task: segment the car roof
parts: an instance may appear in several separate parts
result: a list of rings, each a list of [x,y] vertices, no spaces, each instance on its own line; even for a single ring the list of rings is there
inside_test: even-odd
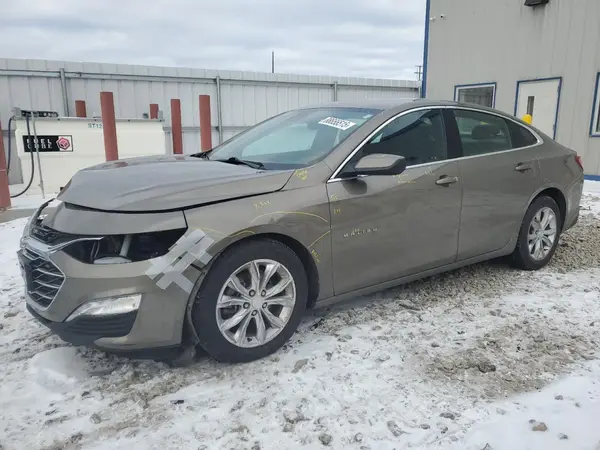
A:
[[[348,101],[338,101],[319,104],[313,104],[302,107],[299,109],[329,108],[355,108],[378,109],[387,110],[396,108],[407,103],[412,103],[416,100],[412,98],[386,98],[384,99],[364,99]]]
[[[448,107],[472,109],[478,110],[482,112],[488,112],[505,117],[534,129],[539,135],[540,131],[530,125],[524,123],[516,117],[508,114],[500,110],[481,105],[454,101],[405,98],[386,98],[384,99],[362,99],[350,101],[336,102],[331,102],[323,104],[315,104],[302,107],[298,109],[335,108],[354,108],[379,109],[388,113],[397,113],[414,108],[425,107]]]
[[[362,108],[371,109],[392,110],[412,109],[418,107],[433,107],[448,106],[474,108],[484,110],[489,110],[497,113],[499,111],[479,105],[462,103],[453,101],[434,100],[407,98],[398,97],[396,98],[374,99],[363,99],[348,101],[340,101],[321,104],[316,104],[305,106],[299,109],[328,108]]]

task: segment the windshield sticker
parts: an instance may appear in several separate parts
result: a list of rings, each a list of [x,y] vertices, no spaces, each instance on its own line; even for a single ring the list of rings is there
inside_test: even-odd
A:
[[[333,117],[329,117],[317,123],[324,125],[336,128],[344,131],[356,125],[356,123],[349,121]]]
[[[371,114],[367,114],[361,118],[365,119],[369,119],[373,117],[373,115]]]

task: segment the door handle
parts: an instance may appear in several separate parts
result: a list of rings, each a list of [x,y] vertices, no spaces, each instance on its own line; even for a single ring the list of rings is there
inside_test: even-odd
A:
[[[438,180],[435,181],[436,185],[445,186],[451,185],[452,184],[458,182],[458,177],[441,176]]]
[[[515,167],[515,171],[524,172],[530,170],[532,170],[533,167],[532,164],[528,163],[520,163]]]

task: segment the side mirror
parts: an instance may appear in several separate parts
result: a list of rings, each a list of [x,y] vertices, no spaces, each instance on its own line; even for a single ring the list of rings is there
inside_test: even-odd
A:
[[[398,175],[405,171],[407,164],[406,160],[403,156],[388,154],[370,154],[362,158],[356,163],[354,173],[357,175]]]

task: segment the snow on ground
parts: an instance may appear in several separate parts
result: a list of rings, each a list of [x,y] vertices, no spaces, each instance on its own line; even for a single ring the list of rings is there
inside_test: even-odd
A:
[[[15,256],[24,218],[0,225],[0,370],[0,449],[27,449],[264,449],[390,449],[397,448],[477,450],[576,449],[600,450],[600,353],[598,349],[600,318],[600,192],[599,183],[586,183],[586,194],[579,225],[564,235],[550,267],[535,273],[518,272],[499,262],[484,263],[317,311],[308,316],[288,346],[269,358],[243,365],[220,364],[202,356],[191,366],[173,369],[152,361],[132,361],[65,344],[28,316],[21,293],[22,285]]]
[[[589,195],[589,199],[590,203],[589,206],[591,211],[597,214],[600,214],[600,181],[586,181],[585,184],[586,193]]]
[[[600,194],[600,181],[596,181],[586,180],[585,183],[585,192],[588,194],[594,194],[592,193]]]

